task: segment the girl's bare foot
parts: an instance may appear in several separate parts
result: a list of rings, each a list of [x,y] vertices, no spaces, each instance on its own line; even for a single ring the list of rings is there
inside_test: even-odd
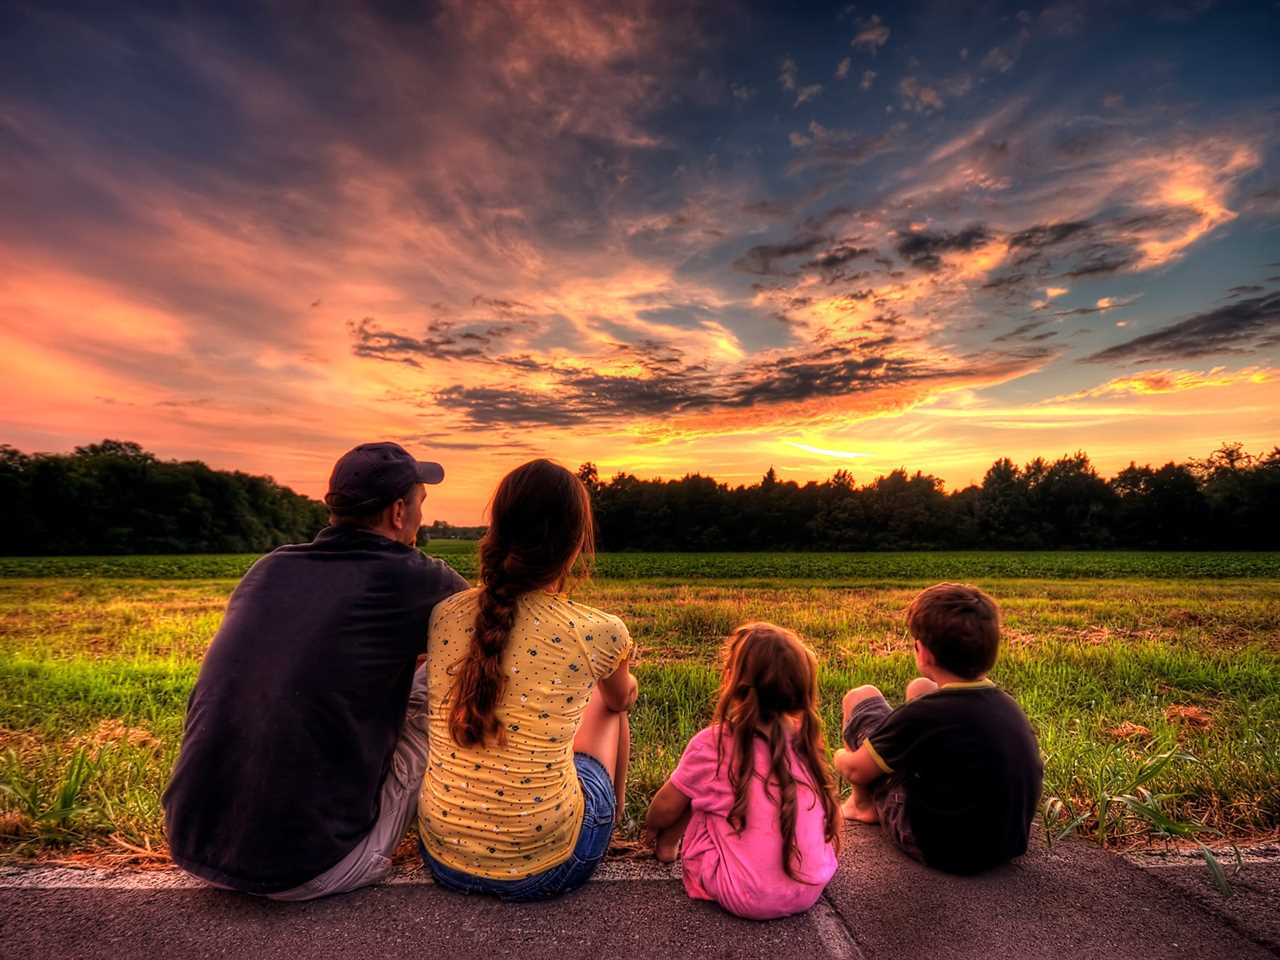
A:
[[[846,820],[864,823],[874,824],[879,822],[878,814],[871,799],[870,793],[857,785],[853,785],[851,794],[841,807],[841,813]]]
[[[683,834],[683,824],[680,830],[670,830],[663,831],[657,835],[654,845],[656,859],[663,863],[672,863],[677,859]]]

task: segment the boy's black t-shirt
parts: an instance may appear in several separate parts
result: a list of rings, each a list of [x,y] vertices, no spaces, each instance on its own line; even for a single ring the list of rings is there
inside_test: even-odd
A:
[[[903,783],[907,817],[920,850],[927,864],[953,873],[974,873],[1025,853],[1042,783],[1043,770],[1037,740],[1021,707],[1009,696],[986,680],[972,684],[948,685],[896,708],[866,739],[876,760]]]
[[[222,623],[206,655],[189,702],[181,752],[164,798],[167,835],[174,861],[192,874],[242,891],[261,894],[284,891],[314,879],[341,860],[373,828],[380,811],[380,795],[404,717],[417,656],[426,650],[429,619],[435,603],[469,586],[449,565],[367,530],[329,526],[312,543],[284,546],[258,560],[233,591]]]

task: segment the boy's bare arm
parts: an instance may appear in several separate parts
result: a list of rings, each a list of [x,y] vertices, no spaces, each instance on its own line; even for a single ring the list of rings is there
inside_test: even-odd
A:
[[[845,780],[855,785],[868,785],[884,775],[884,770],[878,765],[865,742],[855,752],[842,748],[836,751],[833,760],[836,769]]]
[[[664,785],[654,796],[647,811],[645,821],[645,833],[652,844],[658,834],[679,822],[689,809],[691,800],[668,779]]]

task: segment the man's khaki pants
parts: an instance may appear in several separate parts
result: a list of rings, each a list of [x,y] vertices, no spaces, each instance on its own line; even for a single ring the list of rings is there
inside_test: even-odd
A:
[[[380,814],[372,830],[354,849],[332,868],[310,881],[292,889],[267,895],[270,899],[289,901],[308,900],[346,892],[380,882],[391,872],[391,856],[416,814],[419,793],[426,766],[428,749],[426,708],[427,696],[426,668],[424,664],[415,672],[404,722],[394,752],[391,768],[382,786]]]

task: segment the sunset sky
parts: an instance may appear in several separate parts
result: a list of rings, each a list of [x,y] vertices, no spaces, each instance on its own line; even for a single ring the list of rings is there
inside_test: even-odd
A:
[[[1087,451],[1105,474],[1127,464],[1202,456],[1227,439],[1260,451],[1280,443],[1280,4],[1261,2],[813,4],[579,3],[62,4],[40,0],[0,8],[0,441],[27,451],[62,451],[107,437],[136,441],[161,456],[256,472],[320,497],[334,458],[361,440],[394,439],[447,468],[425,517],[475,524],[498,476],[534,455],[651,477],[700,472],[734,484],[753,482],[772,465],[784,479],[822,479],[844,467],[861,483],[900,465],[937,474],[952,487],[979,480],[991,460]]]

